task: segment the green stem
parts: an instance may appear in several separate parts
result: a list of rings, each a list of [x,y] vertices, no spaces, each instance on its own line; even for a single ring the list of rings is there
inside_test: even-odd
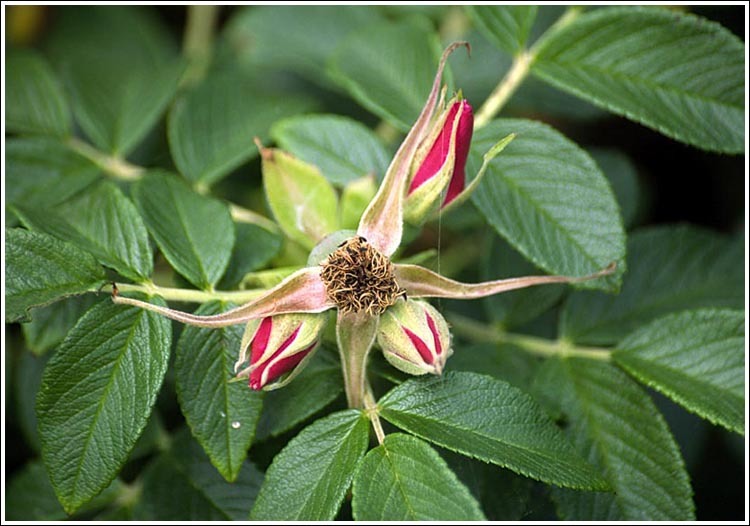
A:
[[[229,203],[231,216],[234,221],[243,223],[254,224],[272,233],[281,234],[281,230],[276,223],[261,215],[251,210],[245,208],[233,203]]]
[[[475,129],[479,129],[489,123],[501,110],[505,104],[518,88],[527,76],[534,61],[541,44],[552,34],[569,24],[581,14],[582,8],[578,6],[571,6],[565,12],[535,43],[531,49],[522,51],[515,57],[510,69],[477,112],[475,118]]]
[[[533,354],[545,357],[581,357],[594,360],[609,361],[611,357],[611,351],[605,348],[577,346],[567,340],[550,340],[522,334],[511,333],[496,329],[471,319],[458,315],[450,315],[449,320],[455,333],[472,340],[500,344],[511,344]]]
[[[90,160],[104,171],[108,175],[115,178],[126,181],[134,181],[140,179],[145,171],[145,168],[130,163],[123,159],[104,153],[78,138],[73,137],[67,140],[67,145],[73,150],[84,157]]]
[[[364,313],[349,313],[345,314],[339,311],[337,322],[337,340],[342,367],[347,401],[350,408],[360,409],[365,408],[365,403],[367,388],[366,367],[369,354],[375,339],[378,322],[378,318],[370,316]]]
[[[183,79],[183,85],[198,82],[205,76],[211,61],[213,41],[219,6],[213,5],[190,5],[188,8],[187,21],[183,45],[183,53],[190,63]]]
[[[157,295],[169,301],[175,301],[201,303],[216,300],[238,303],[245,303],[254,299],[263,293],[266,289],[256,289],[233,291],[209,291],[163,287],[148,282],[143,284],[135,284],[119,283],[116,285],[119,292],[141,292],[151,296]]]
[[[382,445],[385,437],[385,434],[379,418],[378,408],[369,382],[366,382],[365,387],[364,403],[365,411],[372,424],[378,443]]]
[[[533,55],[527,51],[523,51],[515,57],[510,69],[477,112],[475,119],[475,130],[484,126],[496,116],[510,97],[517,89],[528,74],[531,63],[533,59]]]

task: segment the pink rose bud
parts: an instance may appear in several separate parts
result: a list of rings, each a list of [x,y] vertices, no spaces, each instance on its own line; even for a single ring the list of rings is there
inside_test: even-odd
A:
[[[405,215],[411,223],[420,223],[431,213],[439,201],[441,193],[445,192],[445,196],[440,207],[443,208],[456,198],[465,188],[465,168],[473,131],[473,113],[471,105],[465,100],[454,99],[447,109],[436,119],[433,131],[425,138],[415,156],[405,204]]]
[[[249,385],[253,390],[269,390],[276,389],[285,385],[302,370],[307,361],[311,358],[318,343],[318,337],[325,324],[326,316],[321,314],[285,314],[249,321],[242,340],[240,357],[235,366],[235,371],[250,358],[249,366],[238,373],[237,378],[247,377]]]
[[[381,315],[377,336],[377,340],[387,360],[396,368],[412,375],[433,374],[441,374],[446,360],[452,353],[450,335],[447,323],[439,312],[425,301],[407,300],[397,302]]]

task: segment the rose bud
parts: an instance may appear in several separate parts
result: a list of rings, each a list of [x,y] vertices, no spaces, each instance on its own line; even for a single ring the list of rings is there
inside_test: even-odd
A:
[[[249,321],[242,339],[240,356],[235,366],[235,372],[247,361],[249,353],[250,364],[237,374],[238,378],[248,377],[249,386],[254,390],[273,390],[285,385],[302,370],[312,356],[327,318],[325,314],[282,314]]]
[[[449,329],[447,323],[439,312],[426,302],[414,300],[398,301],[381,315],[377,336],[377,340],[387,360],[398,369],[412,375],[421,375],[426,373],[441,374],[446,360],[452,353]]]
[[[418,224],[424,221],[436,208],[442,193],[446,193],[439,208],[444,208],[464,190],[465,180],[465,168],[473,131],[473,114],[471,105],[465,100],[455,97],[436,119],[431,133],[423,140],[413,160],[405,205],[405,217],[410,223]]]

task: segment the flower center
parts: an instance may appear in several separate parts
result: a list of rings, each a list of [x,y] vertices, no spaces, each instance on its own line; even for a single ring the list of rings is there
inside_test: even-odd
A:
[[[327,297],[344,313],[365,311],[372,316],[380,315],[390,306],[394,304],[399,296],[405,296],[405,291],[396,284],[393,265],[389,259],[371,245],[361,235],[344,241],[326,260],[322,265],[321,278],[325,285]]]

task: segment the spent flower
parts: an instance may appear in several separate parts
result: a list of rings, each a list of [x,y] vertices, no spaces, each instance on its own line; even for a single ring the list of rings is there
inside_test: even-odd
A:
[[[336,333],[349,407],[363,407],[367,383],[365,374],[368,355],[377,337],[388,361],[410,374],[441,373],[451,350],[448,326],[438,311],[419,299],[433,297],[473,299],[530,286],[553,283],[572,283],[600,277],[614,272],[614,264],[591,275],[580,277],[554,276],[530,276],[470,284],[452,280],[421,266],[392,263],[391,257],[401,244],[405,211],[415,220],[422,221],[433,208],[457,206],[476,188],[489,162],[513,139],[512,135],[502,139],[485,154],[483,164],[471,183],[465,187],[465,163],[471,137],[471,106],[458,96],[444,107],[438,100],[443,69],[449,54],[465,42],[451,44],[444,52],[426,104],[396,153],[377,192],[366,208],[355,232],[338,231],[322,238],[312,250],[307,267],[300,269],[257,298],[232,310],[212,316],[199,316],[122,296],[114,296],[114,302],[142,307],[187,324],[215,328],[242,323],[248,324],[238,364],[251,363],[238,374],[249,377],[252,389],[275,388],[290,380],[311,356],[329,309],[337,309]],[[263,159],[271,160],[267,151]]]

